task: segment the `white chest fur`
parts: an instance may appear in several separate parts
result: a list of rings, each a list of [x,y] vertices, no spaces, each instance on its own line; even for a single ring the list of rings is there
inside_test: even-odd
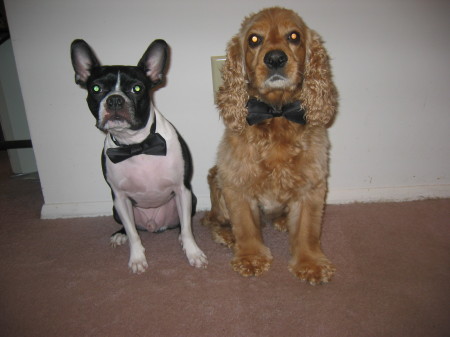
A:
[[[166,156],[158,156],[141,154],[115,164],[106,156],[106,178],[112,189],[115,194],[125,194],[126,197],[132,199],[136,206],[144,208],[156,208],[168,202],[176,192],[177,187],[183,184],[184,170],[184,162],[181,148],[176,131],[170,123],[154,108],[147,124],[142,134],[133,135],[135,139],[145,139],[148,134],[151,125],[154,119],[156,119],[156,131],[166,140],[167,152]],[[108,135],[105,141],[104,151],[111,147],[117,147]]]

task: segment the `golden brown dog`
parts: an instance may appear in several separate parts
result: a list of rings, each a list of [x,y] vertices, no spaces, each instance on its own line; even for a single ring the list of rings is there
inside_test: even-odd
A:
[[[326,128],[332,121],[337,106],[337,94],[331,78],[328,56],[317,33],[307,27],[300,17],[292,11],[276,7],[263,10],[244,19],[239,33],[230,40],[227,49],[227,57],[222,72],[224,82],[218,93],[218,107],[226,128],[218,151],[217,164],[210,171],[208,179],[210,185],[212,208],[204,217],[203,224],[211,226],[215,241],[234,248],[234,257],[231,262],[233,269],[244,276],[258,275],[269,269],[272,259],[271,251],[262,243],[261,224],[269,220],[280,230],[289,231],[291,258],[288,269],[299,278],[312,284],[327,283],[336,270],[321,250],[320,239],[322,217],[327,188],[329,142]]]

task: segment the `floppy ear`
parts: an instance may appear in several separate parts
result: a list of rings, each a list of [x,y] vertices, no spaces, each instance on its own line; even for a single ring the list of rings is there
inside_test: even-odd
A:
[[[329,63],[329,58],[325,49],[322,44],[321,38],[315,31],[309,30],[308,33],[306,61],[304,79],[302,87],[301,99],[303,103],[303,107],[306,108],[306,117],[309,124],[327,126],[331,123],[336,112],[337,104],[337,91],[333,83],[331,71]]]
[[[142,57],[138,64],[138,67],[144,68],[147,76],[151,81],[154,86],[162,82],[164,74],[166,64],[167,64],[169,48],[167,44],[164,40],[159,39],[152,42]]]
[[[243,54],[239,35],[235,35],[228,44],[227,48],[226,59],[222,69],[222,74],[223,84],[219,89],[217,97],[217,104],[220,114],[223,119],[225,126],[231,130],[239,132],[246,126],[246,117],[247,113],[246,106],[249,97],[247,91],[247,84],[245,78],[243,66]]]
[[[71,58],[73,67],[75,71],[75,82],[83,88],[86,88],[86,83],[88,79],[91,74],[91,70],[95,67],[100,66],[100,63],[95,55],[94,51],[91,48],[84,40],[78,39],[72,42],[71,47]]]

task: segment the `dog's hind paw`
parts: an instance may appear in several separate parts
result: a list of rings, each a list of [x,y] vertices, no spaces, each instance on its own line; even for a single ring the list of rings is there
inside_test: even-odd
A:
[[[119,232],[115,233],[110,237],[110,245],[115,248],[116,247],[122,245],[126,243],[128,239],[127,235]]]
[[[277,219],[277,220],[273,222],[274,228],[281,232],[287,232],[288,230],[287,223],[287,218],[285,217],[283,218]]]

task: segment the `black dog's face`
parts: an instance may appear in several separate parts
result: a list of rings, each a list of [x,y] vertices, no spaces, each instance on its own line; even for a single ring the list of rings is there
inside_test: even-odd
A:
[[[103,131],[107,131],[113,129],[128,129],[136,130],[145,126],[149,118],[150,106],[150,91],[152,84],[142,69],[136,67],[114,66],[106,66],[94,69],[86,84],[86,88],[88,92],[87,101],[89,107],[97,122],[97,127]]]
[[[151,100],[150,89],[161,82],[168,54],[168,45],[162,40],[155,40],[147,49],[137,66],[101,66],[93,51],[84,40],[76,40],[72,43],[71,50],[72,62],[75,72],[75,82],[88,91],[87,102],[90,110],[96,119],[96,126],[103,131],[119,132],[127,129],[136,130],[143,128],[147,123],[149,117]]]

